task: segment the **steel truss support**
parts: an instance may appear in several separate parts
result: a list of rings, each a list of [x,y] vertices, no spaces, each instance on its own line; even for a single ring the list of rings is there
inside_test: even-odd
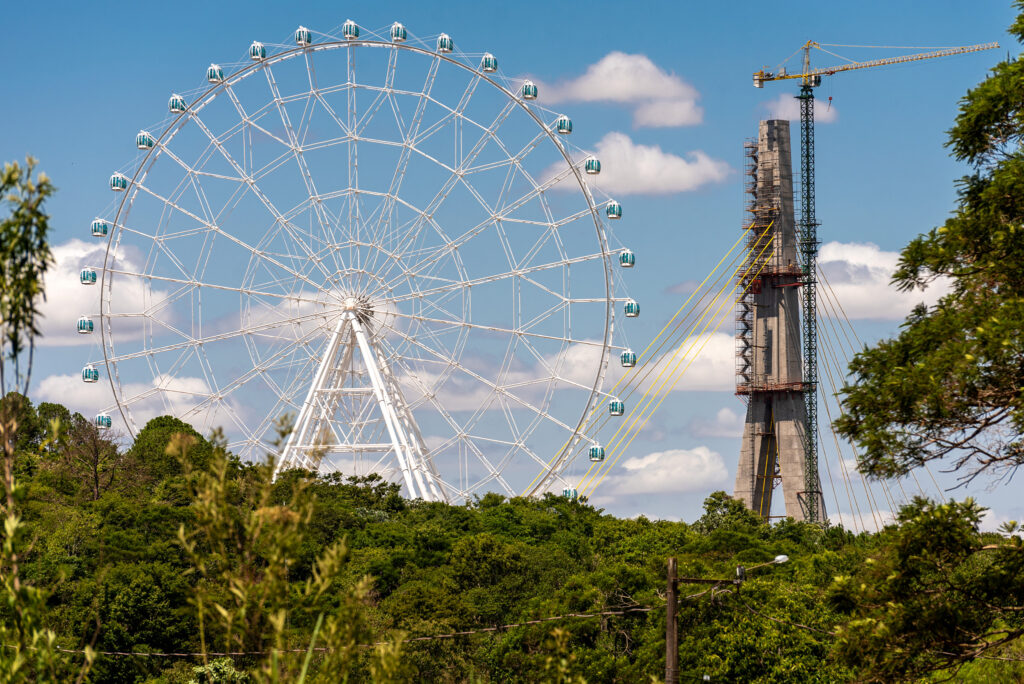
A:
[[[818,247],[815,192],[814,105],[813,84],[804,82],[798,96],[801,118],[801,217],[799,225],[799,242],[802,265],[802,318],[803,374],[806,413],[805,446],[805,488],[800,497],[806,521],[819,523],[824,504],[819,484],[817,430],[817,387],[818,383],[817,346],[816,282]]]
[[[420,431],[380,347],[368,329],[370,323],[357,310],[348,309],[335,327],[293,429],[288,438],[274,475],[291,468],[317,470],[327,454],[392,453],[411,497],[432,501],[448,500],[431,462]],[[371,395],[386,429],[388,441],[367,442],[364,435],[348,432],[343,417],[337,417],[346,395]]]

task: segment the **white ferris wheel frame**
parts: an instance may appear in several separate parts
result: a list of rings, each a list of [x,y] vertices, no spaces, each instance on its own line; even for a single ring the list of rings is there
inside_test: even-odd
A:
[[[501,92],[507,98],[505,108],[489,126],[477,125],[481,129],[479,143],[498,138],[496,131],[516,106],[536,123],[539,131],[532,145],[533,148],[546,138],[556,147],[566,165],[557,175],[538,185],[535,181],[531,193],[516,200],[519,204],[542,195],[556,184],[574,177],[587,204],[587,209],[563,218],[557,226],[582,218],[588,212],[592,219],[600,247],[600,253],[569,259],[553,265],[567,265],[573,261],[600,259],[604,263],[604,328],[600,340],[573,340],[570,327],[563,341],[600,347],[601,361],[597,365],[588,398],[574,427],[548,414],[546,407],[531,407],[541,417],[560,425],[572,433],[550,461],[531,453],[529,456],[541,466],[540,474],[526,490],[514,494],[537,495],[550,490],[558,482],[569,485],[560,475],[574,456],[574,447],[584,438],[584,426],[602,396],[602,388],[612,345],[615,302],[612,254],[598,206],[581,170],[582,162],[574,159],[551,125],[541,119],[534,107],[526,103],[507,87],[482,70],[439,51],[432,51],[421,46],[368,38],[338,39],[285,49],[223,76],[220,82],[212,85],[186,105],[185,111],[179,114],[155,137],[155,143],[130,175],[126,192],[122,193],[108,238],[101,277],[101,332],[104,363],[118,410],[132,435],[138,430],[131,416],[131,403],[159,394],[164,390],[157,386],[131,397],[125,397],[117,363],[133,358],[152,356],[175,348],[193,347],[216,339],[242,334],[242,329],[196,340],[194,339],[166,347],[146,348],[119,356],[114,349],[116,333],[110,306],[113,297],[113,275],[148,278],[151,282],[155,277],[144,273],[132,273],[116,267],[114,258],[127,224],[127,216],[140,190],[169,205],[175,205],[171,199],[159,195],[145,186],[148,173],[163,154],[188,171],[196,172],[166,146],[189,123],[199,128],[234,168],[250,189],[274,213],[273,205],[263,197],[256,180],[234,160],[198,115],[219,95],[226,95],[233,103],[245,123],[245,113],[231,88],[259,72],[265,73],[289,140],[286,143],[300,167],[309,192],[311,209],[315,211],[313,180],[302,158],[302,150],[284,107],[271,67],[290,59],[305,56],[307,69],[314,80],[315,71],[309,56],[330,50],[347,49],[352,81],[347,86],[354,89],[357,83],[354,78],[353,51],[361,47],[390,50],[388,79],[393,79],[398,52],[412,52],[432,59],[428,79],[420,93],[406,93],[410,95],[419,95],[422,103],[428,99],[462,119],[467,117],[458,109],[447,107],[429,94],[441,63],[447,63],[470,74],[470,83],[462,100],[470,96],[481,81]],[[394,408],[390,413],[384,412],[392,443],[387,446],[394,450],[402,463],[402,452],[405,452],[405,464],[400,466],[408,489],[416,496],[435,500],[469,496],[448,485],[447,490],[441,486],[436,471],[431,471],[430,459],[414,421],[410,426],[399,413],[410,413],[408,406]],[[348,311],[340,321],[329,342],[330,347],[346,331],[354,337],[368,367],[376,366],[377,376],[371,370],[371,387],[380,406],[397,403],[386,391],[387,384],[380,375],[387,365],[379,362],[381,351],[363,329],[358,316]],[[237,289],[184,279],[160,278],[184,288],[218,288],[253,294]],[[465,331],[473,327],[522,336],[522,330],[502,330],[493,326],[475,325],[464,317],[460,324]],[[500,463],[497,470],[492,467],[492,478],[500,483],[508,493],[514,493],[501,478]],[[449,194],[457,178],[454,172],[438,204]],[[288,444],[295,445],[302,437],[297,428]],[[389,189],[387,201],[401,202],[401,198]],[[347,130],[348,141],[359,141],[358,133]],[[220,398],[211,396],[203,402],[211,407]],[[272,292],[255,292],[259,296],[284,297]],[[471,237],[483,229],[480,225],[466,232]],[[224,388],[212,388],[217,395],[229,393]],[[534,266],[525,270],[543,269],[553,264]],[[493,214],[482,227],[501,217]],[[512,274],[496,274],[490,280],[502,278]],[[501,207],[507,214],[516,204]],[[280,213],[275,213],[276,221],[286,221]],[[549,388],[544,401],[551,402],[551,391]],[[210,223],[200,217],[193,217],[205,225]],[[320,90],[310,81],[311,92]],[[406,142],[406,152],[415,146]],[[402,169],[402,175],[409,166],[407,161]],[[301,430],[303,417],[300,414],[299,427]],[[311,396],[316,385],[309,387]],[[575,299],[572,302],[595,301]],[[288,297],[299,302],[301,297]],[[259,436],[255,431],[246,436]],[[255,254],[255,247],[246,245]],[[263,425],[275,416],[268,416]],[[479,278],[479,282],[486,282],[487,278]],[[486,384],[486,378],[476,377]],[[491,383],[492,391],[499,388]],[[449,360],[458,366],[454,357]]]

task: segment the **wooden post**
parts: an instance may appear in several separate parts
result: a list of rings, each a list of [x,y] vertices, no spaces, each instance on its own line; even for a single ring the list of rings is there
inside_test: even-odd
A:
[[[666,684],[678,684],[678,637],[676,611],[677,607],[677,562],[675,556],[667,559],[667,585],[666,608],[666,671],[665,678]]]

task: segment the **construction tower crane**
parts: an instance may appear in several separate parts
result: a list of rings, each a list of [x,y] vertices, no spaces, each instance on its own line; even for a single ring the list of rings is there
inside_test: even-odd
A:
[[[814,128],[814,102],[813,89],[821,84],[822,76],[830,76],[840,72],[930,59],[998,48],[997,42],[958,47],[953,47],[926,52],[861,62],[850,62],[836,66],[811,69],[810,54],[812,47],[845,60],[825,47],[883,47],[879,46],[849,46],[822,44],[809,40],[800,49],[803,53],[802,72],[789,74],[781,65],[774,73],[761,69],[753,74],[753,87],[762,88],[767,81],[800,79],[801,85],[798,98],[800,105],[801,174],[801,212],[798,226],[802,276],[802,335],[803,375],[806,409],[804,477],[806,502],[805,519],[814,523],[819,508],[813,498],[821,496],[818,486],[817,403],[817,345],[816,278],[818,244],[815,205]]]

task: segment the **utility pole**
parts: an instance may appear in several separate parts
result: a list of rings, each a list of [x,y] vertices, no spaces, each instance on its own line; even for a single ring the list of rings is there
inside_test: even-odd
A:
[[[666,629],[666,663],[665,678],[666,684],[676,684],[678,680],[678,636],[676,612],[677,608],[677,561],[675,557],[670,557],[667,561]]]

